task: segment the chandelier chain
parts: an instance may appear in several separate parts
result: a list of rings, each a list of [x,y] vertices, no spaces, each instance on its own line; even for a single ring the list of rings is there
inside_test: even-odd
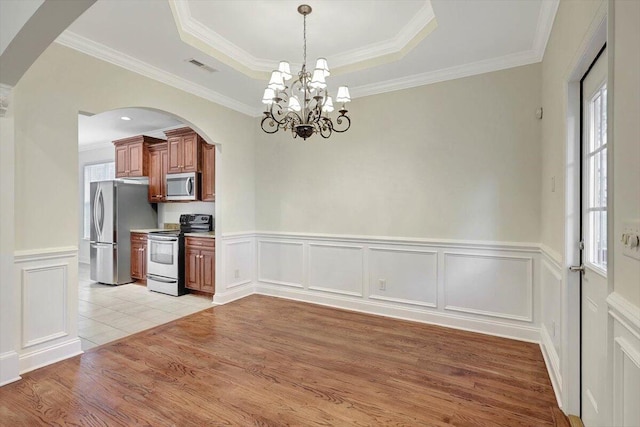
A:
[[[304,42],[303,49],[303,69],[306,68],[307,47],[306,30],[306,14],[304,14],[303,17],[303,44]]]

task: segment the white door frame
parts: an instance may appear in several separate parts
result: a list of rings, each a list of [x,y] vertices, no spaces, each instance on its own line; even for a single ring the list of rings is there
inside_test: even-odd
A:
[[[613,53],[612,44],[607,30],[612,14],[608,12],[608,6],[611,11],[613,1],[604,3],[597,12],[589,28],[564,80],[565,88],[566,151],[565,158],[565,247],[562,280],[563,285],[561,301],[562,313],[562,351],[561,358],[562,392],[562,409],[568,414],[580,414],[581,383],[580,372],[580,324],[581,318],[580,295],[580,273],[569,272],[568,266],[581,264],[580,251],[577,244],[580,234],[580,184],[580,165],[582,153],[580,149],[581,119],[580,81],[605,43],[609,46],[609,69],[611,68]],[[608,161],[608,205],[613,206],[611,178],[613,174],[612,163],[613,156],[609,152]],[[613,105],[611,98],[614,89],[610,83],[608,94],[608,105]],[[613,140],[611,134],[613,127],[611,124],[608,128],[608,137],[609,145]],[[613,271],[612,260],[612,253],[609,253],[609,271]],[[612,235],[612,221],[608,221],[609,240]],[[613,123],[611,117],[613,108],[608,110],[608,122]],[[607,280],[611,291],[612,273]],[[613,74],[610,69],[609,82],[611,82]],[[608,217],[613,218],[611,211]]]

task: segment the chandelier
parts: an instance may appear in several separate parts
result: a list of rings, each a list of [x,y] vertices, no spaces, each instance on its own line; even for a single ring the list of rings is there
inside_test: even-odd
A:
[[[306,16],[310,14],[313,9],[308,5],[303,4],[298,7],[298,12],[303,15],[303,32],[304,44],[302,69],[288,87],[286,82],[292,79],[289,62],[281,61],[277,70],[273,71],[267,87],[264,92],[262,102],[267,107],[260,125],[263,131],[270,134],[276,133],[278,130],[291,131],[294,138],[300,137],[305,140],[315,133],[319,134],[324,138],[329,138],[334,131],[339,133],[347,131],[350,127],[351,122],[344,104],[351,101],[347,86],[339,86],[335,101],[342,104],[334,124],[329,115],[334,109],[333,102],[326,85],[325,78],[330,75],[327,60],[323,58],[318,58],[312,74],[306,70]]]

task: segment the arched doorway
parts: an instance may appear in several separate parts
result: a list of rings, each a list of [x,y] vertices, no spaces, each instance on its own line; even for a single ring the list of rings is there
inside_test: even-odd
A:
[[[158,190],[152,188],[165,180],[166,164],[161,172],[153,167],[157,158],[166,161],[168,153],[167,138],[180,130],[191,129],[210,146],[212,141],[194,126],[173,114],[155,109],[134,107],[112,110],[97,114],[79,113],[78,120],[79,212],[78,273],[78,333],[83,351],[165,323],[210,307],[213,295],[197,291],[178,297],[151,291],[146,287],[147,231],[178,228],[181,215],[205,214],[217,219],[215,199],[198,197],[203,200],[172,203],[155,194]],[[120,239],[116,244],[120,265],[115,264],[118,271],[118,281],[131,282],[118,285],[101,283],[92,270],[100,265],[90,231],[93,209],[89,190],[92,182],[116,179],[118,175],[130,185],[144,186],[144,200],[135,200],[137,211],[155,212],[154,220],[147,218],[144,225],[118,232]],[[123,178],[116,171],[118,162],[123,160],[117,155],[118,148],[136,138],[144,138],[144,170]],[[212,177],[204,178],[205,173],[198,173],[202,183],[210,181]],[[181,244],[179,256],[184,259],[187,253]],[[208,161],[219,159],[215,154]],[[113,272],[112,260],[108,262]],[[215,248],[212,259],[215,264]],[[212,271],[216,271],[214,263]]]

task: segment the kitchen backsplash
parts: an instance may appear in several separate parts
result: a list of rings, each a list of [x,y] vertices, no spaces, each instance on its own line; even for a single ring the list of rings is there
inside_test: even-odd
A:
[[[169,225],[177,224],[179,229],[179,219],[181,214],[209,214],[215,216],[215,202],[186,202],[182,203],[158,203],[158,228],[165,228]]]

